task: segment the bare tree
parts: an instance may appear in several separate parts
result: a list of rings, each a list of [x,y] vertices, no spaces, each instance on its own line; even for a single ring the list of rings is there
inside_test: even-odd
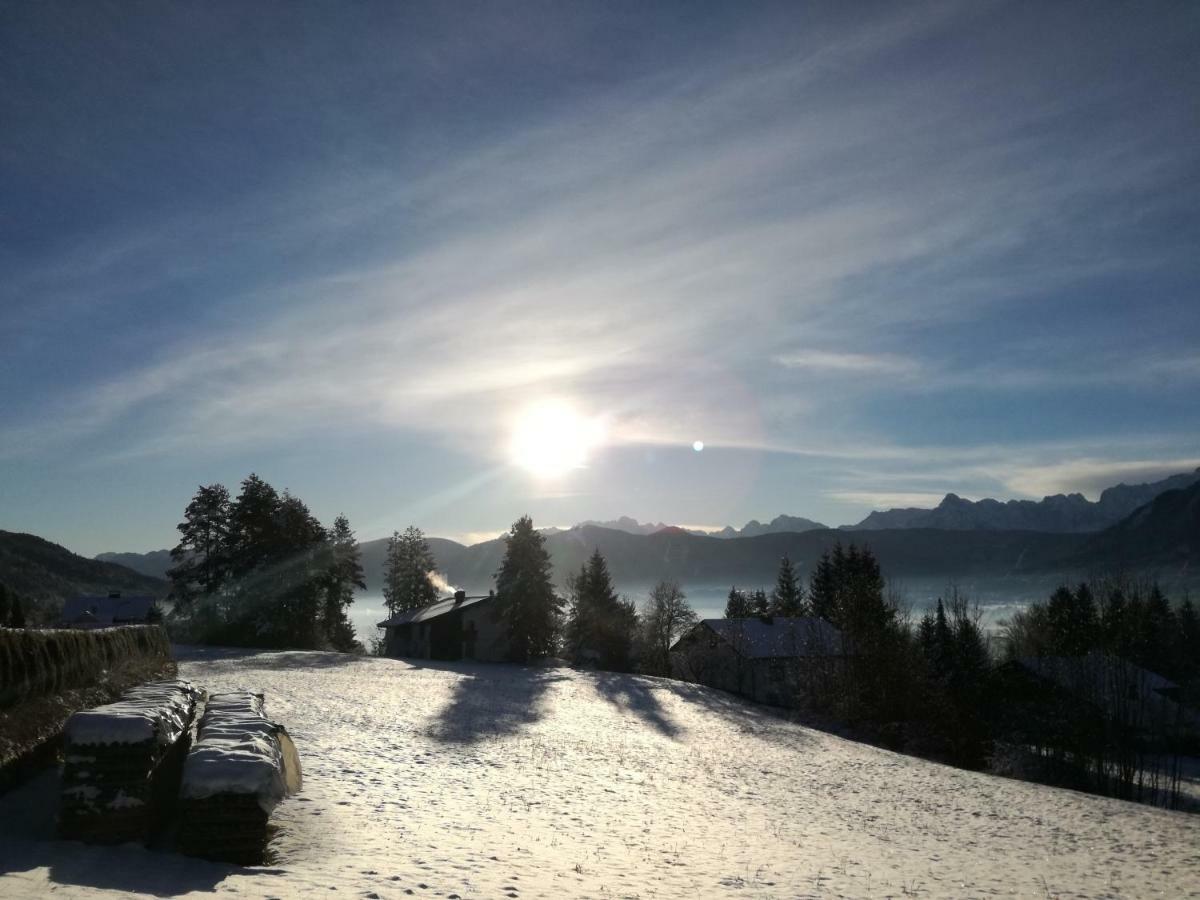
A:
[[[670,675],[670,648],[679,637],[698,622],[698,616],[687,602],[685,594],[677,583],[663,580],[652,589],[642,611],[644,648],[643,667],[649,674]]]

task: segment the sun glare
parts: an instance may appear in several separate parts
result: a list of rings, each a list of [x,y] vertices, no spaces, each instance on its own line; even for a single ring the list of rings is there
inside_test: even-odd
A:
[[[603,436],[603,427],[598,419],[585,417],[568,404],[556,401],[543,403],[526,409],[516,421],[510,445],[510,458],[513,463],[540,478],[556,478],[585,465],[591,452],[600,442]]]

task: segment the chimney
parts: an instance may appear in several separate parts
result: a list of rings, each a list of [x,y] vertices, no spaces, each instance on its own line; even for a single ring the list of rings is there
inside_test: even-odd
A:
[[[461,604],[466,598],[466,592],[463,590],[459,590],[454,593],[454,600],[456,605]]]

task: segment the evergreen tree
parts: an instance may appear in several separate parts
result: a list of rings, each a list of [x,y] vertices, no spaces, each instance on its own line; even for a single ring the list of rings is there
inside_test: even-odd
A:
[[[810,577],[809,600],[813,615],[834,623],[838,616],[839,598],[839,578],[844,566],[844,554],[839,542],[832,553],[825,551],[815,567]]]
[[[229,544],[230,572],[235,579],[243,578],[265,564],[276,560],[280,555],[279,515],[281,501],[277,490],[253,473],[241,483],[241,492],[230,508]]]
[[[597,548],[570,583],[571,593],[565,632],[567,653],[574,662],[595,662],[600,668],[615,671],[627,671],[631,668],[636,624],[636,611],[631,604],[618,598],[612,584],[606,561]]]
[[[437,590],[429,576],[436,568],[436,562],[422,531],[411,524],[403,533],[395,532],[389,540],[385,565],[383,596],[390,615],[423,607],[439,599]]]
[[[656,585],[652,590],[642,612],[642,621],[644,650],[643,669],[651,674],[670,675],[670,649],[679,638],[700,620],[686,600],[686,596],[676,582],[664,581]]]
[[[797,576],[788,556],[784,555],[781,561],[777,577],[777,582],[771,596],[772,612],[777,615],[788,617],[805,615],[805,604],[803,591],[799,584]]]
[[[744,592],[735,587],[731,587],[728,597],[724,614],[725,618],[747,618],[753,615],[753,610],[749,599]]]
[[[551,580],[551,564],[549,555],[544,546],[544,537],[535,529],[530,516],[523,516],[514,523],[505,539],[506,546],[504,558],[496,577],[496,591],[500,616],[506,627],[510,656],[515,662],[526,662],[531,659],[551,655],[555,652],[562,612],[563,601],[556,595]]]
[[[348,618],[347,611],[352,602],[355,589],[366,590],[360,551],[353,531],[347,518],[339,514],[329,535],[327,581],[325,587],[322,629],[324,637],[334,649],[345,651],[353,650],[358,646],[353,627]]]
[[[197,594],[214,595],[228,577],[230,564],[229,549],[231,503],[228,490],[220,483],[200,487],[185,511],[185,520],[176,527],[181,536],[178,545],[171,550],[171,557],[175,565],[165,573],[172,583],[172,595],[178,608],[184,612]]]
[[[770,615],[770,602],[765,590],[758,589],[753,592],[750,599],[750,603],[753,615],[763,617]]]
[[[10,596],[9,627],[20,629],[26,627],[26,619],[21,598],[19,594],[13,593]]]
[[[2,583],[0,583],[0,627],[7,627],[10,623],[10,606],[9,593],[7,587]]]

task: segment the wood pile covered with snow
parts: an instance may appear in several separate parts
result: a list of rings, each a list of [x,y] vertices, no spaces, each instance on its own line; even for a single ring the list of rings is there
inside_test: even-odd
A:
[[[117,702],[73,714],[66,724],[59,829],[62,837],[102,843],[145,840],[172,808],[196,706],[202,694],[190,682],[175,680],[149,683],[126,691]]]
[[[261,861],[266,844],[268,819],[275,806],[286,796],[299,788],[299,761],[283,727],[266,719],[262,694],[241,691],[211,696],[200,724],[198,738],[185,762],[180,793],[181,819],[177,842],[183,852],[208,858],[248,864]]]

